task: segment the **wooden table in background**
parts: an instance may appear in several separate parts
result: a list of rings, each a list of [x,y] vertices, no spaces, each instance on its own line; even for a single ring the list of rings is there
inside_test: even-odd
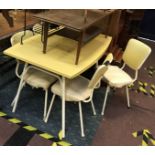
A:
[[[24,11],[17,11],[19,10],[15,11],[12,10],[8,12],[11,14],[9,15],[13,17],[14,21],[14,25],[13,27],[9,27],[9,26],[6,20],[2,15],[0,12],[0,40],[5,39],[11,36],[15,33],[19,31],[25,30],[24,29]],[[38,22],[38,20],[33,18],[32,15],[34,14],[27,12],[26,27],[27,29],[31,28],[34,24]]]

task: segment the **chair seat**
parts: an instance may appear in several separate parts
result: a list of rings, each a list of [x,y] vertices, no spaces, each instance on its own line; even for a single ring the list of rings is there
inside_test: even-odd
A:
[[[66,93],[65,100],[68,101],[80,101],[84,100],[88,98],[92,92],[92,90],[90,89],[88,89],[89,80],[82,76],[79,76],[71,80],[67,79],[66,80],[66,87],[65,92],[66,90],[65,95]],[[51,91],[55,94],[59,96],[62,96],[62,90],[61,85],[59,81],[58,81],[51,87]]]
[[[110,86],[114,87],[119,88],[132,83],[133,82],[135,81],[127,74],[127,73],[117,66],[108,66],[108,70],[106,72],[104,76],[104,80],[105,78],[108,82]]]
[[[27,71],[27,72],[24,77],[25,82],[33,87],[38,88],[44,88],[42,89],[47,90],[52,83],[56,81],[56,78],[49,75],[41,71],[31,68]]]

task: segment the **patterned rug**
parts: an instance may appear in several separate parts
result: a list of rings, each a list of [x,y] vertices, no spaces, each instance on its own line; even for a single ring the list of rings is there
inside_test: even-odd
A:
[[[25,145],[32,146],[70,146],[71,144],[63,140],[62,139],[62,133],[61,131],[59,132],[57,137],[55,137],[52,135],[45,132],[43,132],[32,126],[26,124],[20,120],[19,119],[8,116],[8,115],[0,110],[0,145],[9,146],[27,146]]]
[[[9,116],[18,119],[23,122],[16,123],[14,126],[22,125],[22,129],[24,131],[22,123],[27,124],[33,126],[33,129],[36,128],[37,132],[34,132],[33,135],[39,135],[38,132],[42,131],[51,135],[55,138],[51,141],[50,145],[54,144],[52,142],[56,142],[61,140],[61,99],[58,97],[56,97],[51,115],[50,115],[48,123],[44,123],[42,119],[43,113],[44,93],[42,89],[32,89],[30,86],[26,85],[22,91],[17,108],[16,112],[12,114],[12,108],[10,105],[16,93],[19,83],[19,79],[15,75],[14,70],[15,72],[15,64],[16,64],[14,60],[10,60],[9,62],[1,65],[0,70],[0,105],[1,111],[6,113]],[[73,145],[91,145],[94,136],[102,118],[100,114],[100,110],[102,105],[98,103],[102,103],[104,94],[104,87],[95,92],[94,98],[96,110],[98,115],[94,116],[92,114],[91,104],[82,104],[82,108],[83,114],[84,119],[85,137],[81,137],[80,128],[79,114],[78,105],[73,104],[69,103],[66,104],[66,136],[64,140],[68,146],[68,142]],[[49,103],[51,99],[51,93],[49,93]],[[58,143],[54,143],[55,146]]]

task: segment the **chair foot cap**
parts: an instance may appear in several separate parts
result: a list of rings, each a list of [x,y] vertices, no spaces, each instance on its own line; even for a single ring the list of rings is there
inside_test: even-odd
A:
[[[82,134],[81,137],[85,137],[85,134]]]
[[[45,118],[42,120],[46,123],[47,123],[47,119]]]

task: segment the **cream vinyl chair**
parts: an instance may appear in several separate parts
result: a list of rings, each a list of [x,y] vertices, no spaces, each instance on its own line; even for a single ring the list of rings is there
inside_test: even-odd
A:
[[[26,30],[25,32],[25,36],[24,33],[24,31],[22,31],[18,32],[11,36],[10,41],[12,46],[17,45],[15,44],[21,43],[21,39],[23,35],[24,35],[23,40],[27,39],[33,36],[34,35],[32,31],[28,30]],[[21,76],[19,72],[20,61],[19,60],[15,60],[17,61],[16,69],[15,67],[15,73],[18,78],[22,77]]]
[[[47,111],[48,92],[48,89],[50,85],[56,81],[56,77],[50,75],[46,72],[45,71],[33,66],[28,66],[27,69],[26,73],[24,75],[24,81],[20,89],[20,92],[18,96],[17,95],[18,101],[21,91],[25,84],[32,86],[32,88],[42,88],[45,92],[44,109],[43,119],[44,118],[45,118]],[[21,38],[21,37],[24,33],[23,31],[15,34],[11,37],[11,42],[12,46],[20,42]],[[17,60],[17,64],[16,66],[15,73],[18,78],[21,78],[21,74],[19,72],[20,61]],[[26,30],[25,37],[24,35],[23,40],[27,39],[28,38],[33,36],[33,32],[29,30]],[[16,110],[17,105],[14,106],[14,103],[15,99],[14,99],[11,105],[15,107],[13,107],[13,112],[17,111]]]
[[[104,100],[102,110],[101,115],[104,115],[104,113],[107,101],[107,97],[110,90],[110,87],[117,88],[121,88],[125,86],[126,88],[127,102],[127,106],[130,107],[129,93],[128,86],[137,80],[138,75],[138,71],[141,67],[145,61],[148,57],[151,52],[151,48],[142,42],[138,40],[134,39],[130,39],[128,42],[122,58],[124,62],[122,69],[117,66],[112,66],[111,64],[108,68],[107,72],[104,75],[103,80],[107,82],[108,85],[107,86]],[[127,73],[123,70],[125,66],[126,64],[127,66],[135,71],[135,75],[133,79],[128,73]]]
[[[107,66],[103,65],[101,66],[99,66],[92,78],[91,80],[88,79],[82,76],[79,76],[71,80],[66,80],[66,87],[65,96],[65,100],[71,102],[78,103],[79,109],[80,120],[81,132],[81,136],[83,137],[85,136],[84,129],[83,121],[82,108],[81,103],[83,102],[87,103],[90,102],[91,104],[92,110],[94,115],[96,115],[96,113],[93,101],[93,93],[96,86],[100,81],[105,73],[107,69]],[[53,91],[53,96],[47,113],[47,117],[45,118],[45,122],[47,122],[50,114],[55,97],[57,95],[61,97],[62,97],[62,89],[61,84],[58,80],[51,88],[52,93]]]
[[[42,25],[39,23],[38,23],[34,25],[32,29],[35,35],[36,34],[42,34]]]
[[[112,63],[113,59],[113,54],[112,53],[108,53],[108,54],[104,60],[102,64],[102,65],[106,65],[106,66]],[[101,80],[96,86],[96,88],[99,88],[101,85]],[[97,63],[96,68],[97,68],[101,65],[99,65]]]
[[[23,35],[23,40],[24,40],[28,38],[33,36],[34,35],[32,31],[31,30],[27,30],[26,29],[25,34],[24,36],[24,31],[22,31],[18,32],[13,35],[12,36],[10,39],[11,44],[12,46],[16,44],[21,42],[21,39]]]
[[[104,65],[107,65],[112,63],[113,59],[113,54],[111,53],[109,53],[106,57],[104,61],[103,62]]]

